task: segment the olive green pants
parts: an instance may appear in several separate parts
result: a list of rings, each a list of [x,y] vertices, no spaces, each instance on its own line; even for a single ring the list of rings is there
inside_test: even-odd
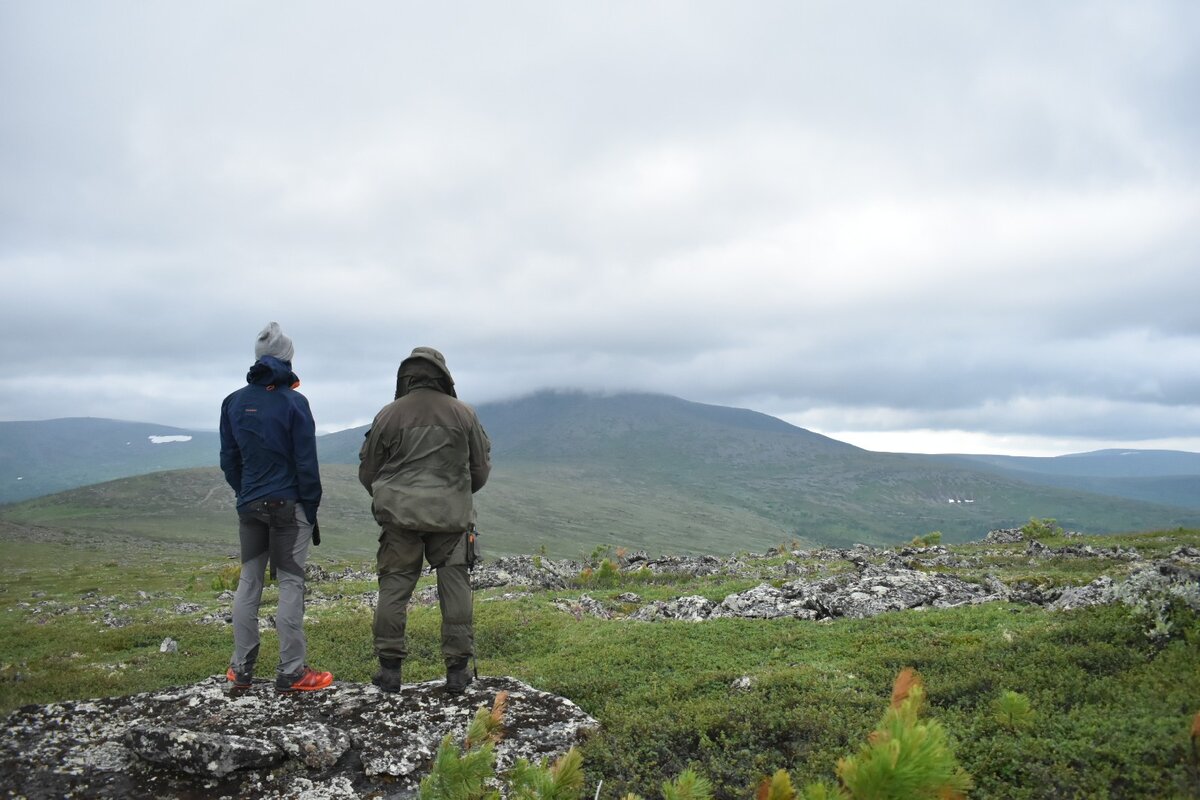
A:
[[[407,655],[405,635],[408,605],[425,561],[436,569],[439,602],[442,617],[441,634],[441,648],[444,659],[449,662],[473,655],[473,616],[472,593],[462,543],[465,535],[458,533],[436,533],[383,529],[380,536],[377,563],[379,596],[374,619],[374,645],[376,656],[382,659],[404,659]]]

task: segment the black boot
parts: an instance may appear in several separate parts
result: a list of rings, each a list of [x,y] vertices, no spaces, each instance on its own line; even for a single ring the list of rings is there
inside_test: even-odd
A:
[[[445,686],[446,693],[455,695],[462,694],[474,678],[468,668],[469,664],[469,657],[463,657],[452,661],[447,661],[447,674]]]
[[[372,683],[380,688],[383,692],[396,693],[402,689],[401,669],[402,661],[398,659],[379,658],[380,668],[373,678]]]

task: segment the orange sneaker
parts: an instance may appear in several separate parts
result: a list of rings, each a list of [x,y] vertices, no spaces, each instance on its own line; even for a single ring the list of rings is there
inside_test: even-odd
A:
[[[252,673],[238,673],[231,667],[227,668],[226,678],[232,685],[230,691],[233,693],[243,693],[249,690],[252,685]]]
[[[333,675],[329,672],[319,672],[305,665],[299,673],[292,675],[279,675],[276,679],[276,690],[281,693],[285,693],[297,691],[316,691],[329,687],[333,681]]]

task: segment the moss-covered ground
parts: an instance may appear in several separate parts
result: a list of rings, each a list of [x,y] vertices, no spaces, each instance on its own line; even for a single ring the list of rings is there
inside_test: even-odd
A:
[[[1200,621],[1184,608],[1176,611],[1169,639],[1151,639],[1144,619],[1121,604],[1054,613],[1036,606],[1000,603],[823,622],[727,619],[698,623],[607,620],[562,612],[553,601],[580,597],[580,586],[501,599],[507,588],[482,591],[475,600],[480,672],[509,675],[569,698],[601,722],[602,730],[582,747],[590,794],[603,779],[603,797],[658,796],[660,783],[690,766],[710,780],[720,798],[750,798],[757,780],[784,767],[798,783],[833,779],[837,760],[853,752],[878,722],[898,670],[911,665],[925,678],[929,716],[949,730],[959,762],[973,778],[975,798],[1131,798],[1200,796],[1200,782],[1189,729],[1200,706]],[[90,549],[9,537],[0,542],[0,714],[25,704],[142,692],[224,672],[231,643],[229,625],[205,619],[230,605],[220,598],[231,562],[163,545]],[[369,594],[375,583],[368,578],[311,583],[306,627],[311,663],[347,681],[368,681],[373,671]],[[950,548],[976,565],[944,570],[968,579],[997,578],[1047,587],[1085,584],[1103,573],[1120,580],[1131,563],[1109,558],[1051,558],[1032,563],[1021,545],[975,545]],[[758,583],[754,578],[677,578],[631,574],[585,591],[615,608],[620,593],[634,591],[646,601],[698,594],[715,599]],[[406,682],[440,677],[437,606],[416,606],[410,617],[411,658],[405,665]],[[1200,547],[1200,531],[1178,531],[1077,540],[1068,543],[1133,547],[1146,558],[1163,557],[1181,545]],[[1032,724],[1015,731],[998,721],[992,706],[1006,689],[1029,697]],[[276,640],[268,630],[259,663],[274,663]],[[327,569],[370,569],[370,565],[317,559]],[[804,569],[841,570],[846,564],[819,565],[799,559]],[[178,642],[178,652],[159,651],[167,636]],[[263,612],[270,613],[275,589],[267,588]]]

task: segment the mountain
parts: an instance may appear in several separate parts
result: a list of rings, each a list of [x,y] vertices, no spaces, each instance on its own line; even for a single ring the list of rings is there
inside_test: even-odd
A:
[[[493,442],[494,476],[478,497],[483,543],[495,552],[544,552],[574,557],[601,544],[660,552],[724,552],[765,549],[792,540],[810,544],[893,543],[940,530],[948,542],[977,539],[993,528],[1019,526],[1033,517],[1056,519],[1064,528],[1096,533],[1200,526],[1200,510],[1116,494],[1143,481],[1197,481],[1196,474],[1152,477],[1074,476],[986,462],[985,457],[890,454],[866,451],[753,411],[695,403],[663,395],[544,392],[512,401],[479,405],[477,411]],[[72,525],[90,525],[87,509],[104,508],[104,519],[150,530],[163,522],[134,508],[138,502],[179,494],[180,530],[195,528],[206,512],[215,515],[203,534],[227,537],[230,494],[217,469],[187,472],[188,478],[145,476],[136,490],[109,483],[100,494],[57,496],[6,510],[5,518],[38,525],[71,507]],[[321,523],[335,541],[369,549],[373,529],[366,496],[357,482],[356,464],[365,426],[318,438],[327,492]],[[1107,485],[1105,494],[1054,482],[1086,479]]]
[[[496,462],[535,481],[539,475],[570,472],[577,496],[604,488],[613,496],[646,488],[667,497],[750,514],[791,538],[827,543],[890,542],[940,529],[949,541],[977,538],[994,528],[1020,525],[1032,517],[1054,517],[1064,526],[1096,533],[1190,524],[1200,519],[1196,512],[1049,485],[1033,473],[1003,473],[969,462],[947,463],[925,456],[869,452],[753,411],[700,404],[660,395],[626,394],[608,396],[547,392],[509,402],[481,405],[477,410],[493,438]],[[757,531],[744,537],[762,542]]]
[[[219,451],[218,434],[152,424],[93,418],[66,418],[43,421],[0,422],[0,504],[8,503],[107,480],[157,471],[209,465],[216,465]]]
[[[724,462],[727,458],[759,460],[764,452],[787,446],[795,456],[807,456],[865,451],[758,412],[692,402],[665,395],[625,393],[609,395],[547,391],[509,401],[483,404],[475,409],[492,442],[494,459],[506,463],[571,463],[590,461],[638,464],[679,470],[679,457]],[[359,449],[368,425],[320,437],[318,441],[322,462],[358,465]]]

